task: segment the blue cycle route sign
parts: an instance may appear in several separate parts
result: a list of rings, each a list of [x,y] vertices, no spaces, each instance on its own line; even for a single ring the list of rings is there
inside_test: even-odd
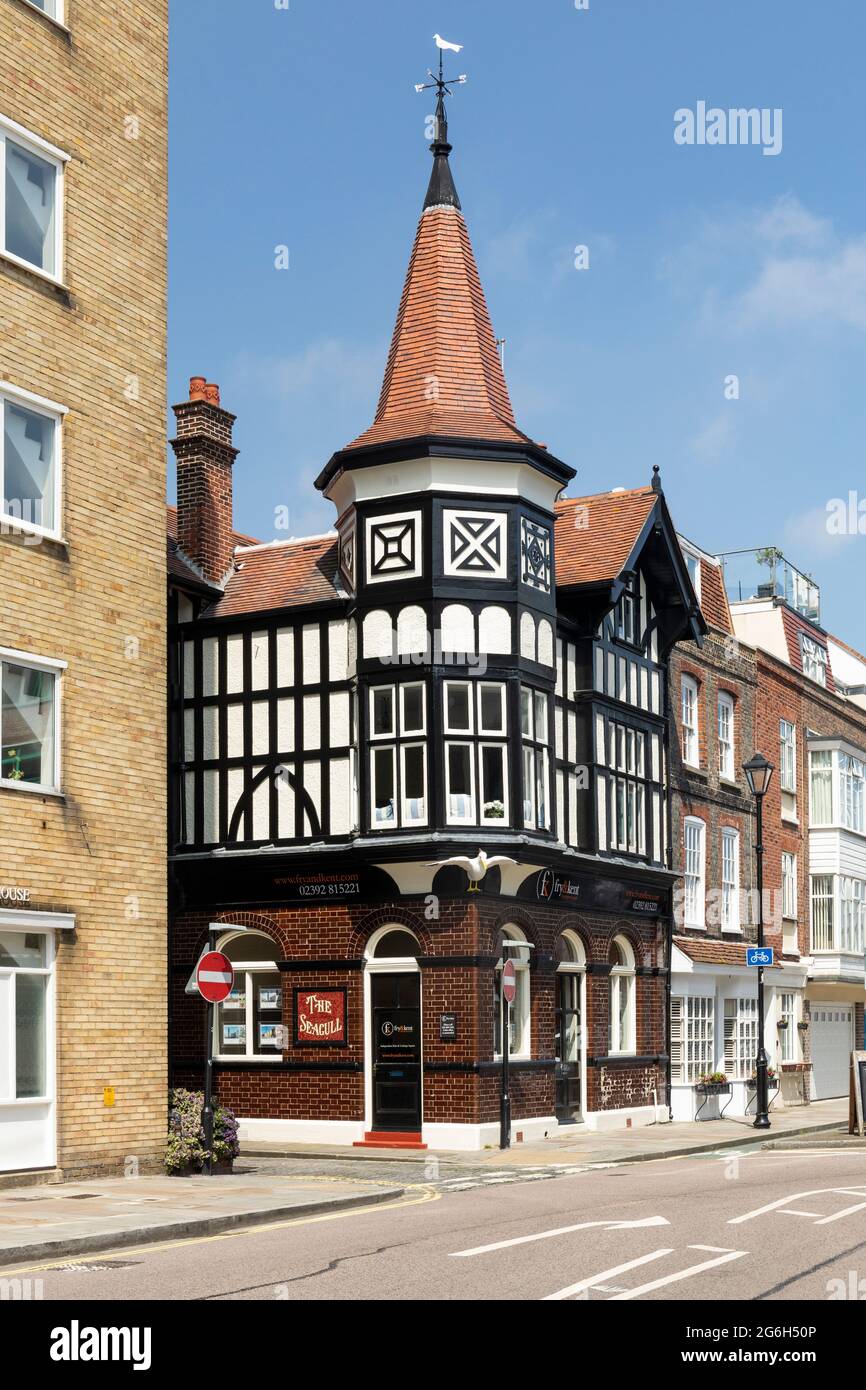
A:
[[[760,967],[772,966],[774,962],[774,949],[771,947],[747,947],[746,954],[746,962],[747,966]]]

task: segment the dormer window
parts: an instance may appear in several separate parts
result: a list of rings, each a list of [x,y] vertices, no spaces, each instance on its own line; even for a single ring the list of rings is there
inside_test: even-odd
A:
[[[825,687],[827,686],[828,650],[803,632],[801,636],[802,670],[808,678]]]

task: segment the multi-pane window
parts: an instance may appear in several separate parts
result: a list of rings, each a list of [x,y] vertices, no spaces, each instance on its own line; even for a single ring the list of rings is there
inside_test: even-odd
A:
[[[638,644],[637,619],[637,607],[634,595],[627,590],[617,602],[614,620],[614,632],[617,640],[626,642],[633,645]]]
[[[443,694],[443,724],[446,737],[445,747],[446,819],[449,824],[497,824],[509,819],[506,688],[503,682],[446,681]]]
[[[8,653],[0,662],[0,685],[3,691],[0,706],[0,781],[6,786],[56,789],[59,782],[59,752],[57,734],[58,670],[17,659],[13,653]]]
[[[0,118],[0,252],[55,279],[61,279],[63,161],[67,157],[40,139],[10,122]]]
[[[725,1070],[730,1079],[742,1079],[751,1077],[754,1073],[757,1051],[758,1023],[757,1001],[754,997],[724,1000],[724,1024]]]
[[[796,1060],[797,1054],[797,1035],[796,996],[790,992],[782,992],[779,996],[778,1021],[779,1027],[780,1054],[782,1062],[792,1062]]]
[[[520,690],[521,710],[521,730],[523,745],[523,823],[526,828],[551,829],[551,817],[549,799],[549,764],[548,697],[543,692],[524,686]]]
[[[11,520],[13,530],[18,527],[56,535],[59,528],[60,455],[62,407],[0,382],[0,496],[2,500],[2,516],[0,522],[5,530]]]
[[[714,1022],[715,1000],[711,995],[706,997],[690,997],[686,998],[685,1037],[685,1081],[693,1084],[702,1076],[715,1070],[714,1039]]]
[[[698,687],[696,682],[691,676],[683,676],[682,681],[681,709],[682,713],[682,754],[684,762],[696,768],[699,764],[698,701]]]
[[[827,649],[803,633],[801,636],[803,673],[810,679],[823,686],[827,685],[827,670],[828,662]]]
[[[705,921],[705,822],[696,818],[686,818],[684,825],[684,922],[687,927],[704,927]]]
[[[609,951],[609,962],[611,969],[609,980],[608,1053],[633,1053],[636,1049],[635,990],[635,970],[634,957],[628,942],[617,936],[611,944]]]
[[[864,832],[864,780],[866,780],[866,763],[842,751],[838,756],[839,762],[841,817],[843,825],[850,829]]]
[[[782,863],[782,907],[783,917],[796,920],[797,912],[797,859],[795,854],[788,852],[783,852],[781,857]]]
[[[811,933],[813,950],[832,950],[834,945],[834,887],[832,875],[813,875],[811,887]]]
[[[423,683],[411,683],[398,686],[372,687],[369,693],[371,823],[373,830],[426,824],[428,819],[427,804],[426,693]]]
[[[214,1009],[214,1055],[230,1058],[247,1058],[280,1057],[284,1049],[283,1002],[283,977],[276,965],[277,948],[274,942],[260,933],[250,931],[236,937],[220,947],[234,965],[234,986],[228,998]]]
[[[739,834],[735,829],[723,828],[721,837],[722,859],[722,929],[727,930],[738,930],[740,926],[739,887]]]
[[[811,821],[812,825],[831,824],[833,819],[833,753],[829,750],[813,750],[810,755]]]
[[[780,780],[781,790],[796,793],[796,729],[793,723],[783,719],[780,722]]]
[[[866,884],[863,880],[843,875],[840,879],[840,904],[841,950],[862,955],[864,948],[864,912],[866,912]]]
[[[719,771],[721,775],[729,780],[735,780],[734,728],[734,701],[732,696],[726,692],[720,692],[718,696],[718,745]]]
[[[634,854],[644,854],[646,850],[646,792],[645,787],[647,751],[645,733],[610,719],[607,725],[608,804],[611,818],[610,845],[612,849]]]

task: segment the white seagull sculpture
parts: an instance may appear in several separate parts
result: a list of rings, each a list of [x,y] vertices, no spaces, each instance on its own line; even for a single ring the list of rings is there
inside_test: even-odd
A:
[[[432,861],[428,862],[428,867],[442,867],[446,865],[454,865],[464,869],[470,881],[468,892],[480,892],[479,885],[490,867],[501,864],[514,864],[518,862],[509,856],[501,855],[487,856],[484,850],[480,850],[475,858],[463,855],[454,856],[441,861]]]
[[[445,40],[437,33],[434,38],[438,48],[442,50],[452,51],[458,54],[462,49],[463,45],[449,42]]]

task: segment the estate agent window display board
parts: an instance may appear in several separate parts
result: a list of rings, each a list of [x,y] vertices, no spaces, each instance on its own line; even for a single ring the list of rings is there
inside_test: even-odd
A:
[[[866,1136],[866,1051],[853,1051],[851,1055],[849,1120],[849,1132],[862,1137]]]

